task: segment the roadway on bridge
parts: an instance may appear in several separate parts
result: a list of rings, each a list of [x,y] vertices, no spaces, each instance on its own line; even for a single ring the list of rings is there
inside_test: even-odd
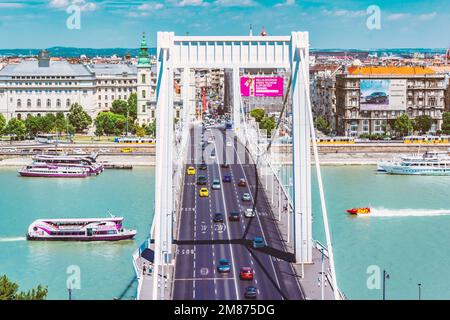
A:
[[[205,160],[207,164],[207,170],[200,170],[198,162],[192,157],[186,167],[192,166],[196,167],[196,175],[186,175],[185,180],[182,209],[179,224],[179,230],[176,240],[177,245],[173,299],[214,300],[243,300],[246,286],[255,286],[258,291],[258,299],[302,299],[303,295],[298,284],[295,273],[290,262],[293,258],[292,254],[287,252],[268,201],[262,187],[259,188],[256,208],[257,212],[256,218],[244,218],[245,209],[252,208],[256,189],[255,166],[247,154],[231,132],[218,129],[213,129],[204,133],[205,142],[213,135],[215,140],[206,149]],[[239,280],[240,267],[252,267],[255,272],[253,281]],[[220,273],[216,270],[220,258],[227,258],[231,264],[231,273]],[[257,249],[252,248],[252,239],[256,236],[263,236],[267,243],[267,248]],[[195,148],[201,153],[200,139],[194,139],[194,130],[191,130],[191,155],[195,154]],[[225,218],[223,223],[213,223],[213,215],[218,212],[223,213]],[[208,183],[204,186],[195,184],[197,175],[205,175]],[[228,215],[234,211],[240,212],[240,221],[228,221]],[[219,179],[221,183],[221,190],[212,190],[211,186],[214,179]],[[209,197],[199,197],[200,187],[208,187]],[[241,199],[244,192],[251,193],[251,201],[243,202]],[[231,183],[221,182],[224,174],[231,175]],[[225,154],[229,168],[222,168],[221,164]],[[247,186],[239,187],[238,182],[243,177],[247,182]],[[213,160],[209,155],[214,148],[216,156]],[[220,141],[233,141],[228,146]]]

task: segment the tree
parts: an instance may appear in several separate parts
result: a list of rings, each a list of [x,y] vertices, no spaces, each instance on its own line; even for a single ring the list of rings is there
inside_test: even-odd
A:
[[[27,132],[26,126],[25,126],[24,122],[18,119],[14,118],[13,118],[9,120],[7,125],[4,130],[4,133],[12,135],[14,135],[19,139],[20,139],[24,138]]]
[[[266,130],[268,136],[271,136],[272,131],[276,128],[276,122],[274,117],[264,117],[260,122],[260,126],[259,124],[260,129]]]
[[[316,117],[315,124],[316,128],[322,132],[327,135],[331,133],[332,129],[332,127],[330,123],[322,116],[321,117],[320,115]]]
[[[123,100],[114,100],[112,103],[112,108],[111,106],[110,112],[122,115],[126,117],[127,115],[127,110],[129,106],[128,105],[127,101]]]
[[[0,135],[3,130],[6,124],[6,120],[4,116],[2,116],[4,115],[0,113]]]
[[[154,138],[155,136],[156,138],[156,120],[153,120],[155,121],[149,123],[146,127],[146,134]]]
[[[404,113],[396,118],[394,125],[394,129],[401,137],[406,136],[412,132],[413,130],[413,123],[409,117],[406,113]]]
[[[443,123],[441,129],[442,129],[442,133],[448,135],[450,134],[450,112],[444,112],[443,115]],[[0,129],[1,127],[1,119],[0,121]]]
[[[145,127],[137,125],[135,131],[137,136],[140,137],[144,137],[146,133],[146,131]]]
[[[53,130],[60,134],[67,131],[68,127],[68,123],[64,115],[64,113],[60,112],[58,112],[54,123]]]
[[[34,288],[27,292],[18,291],[20,287],[15,283],[9,280],[7,276],[3,275],[0,279],[0,300],[43,300],[47,297],[48,291],[47,287],[43,288],[40,284],[36,287],[38,288]]]
[[[76,132],[81,132],[87,129],[88,126],[92,124],[92,119],[84,110],[82,106],[77,103],[76,103],[71,106],[71,107],[69,111],[70,112],[67,118],[68,118],[68,122],[73,126]]]
[[[265,116],[265,110],[260,108],[256,108],[258,109],[254,109],[250,112],[250,116],[256,119],[254,120],[258,122],[259,122],[263,121],[262,120]]]
[[[108,134],[120,135],[125,131],[126,121],[126,117],[122,115],[117,114],[110,112],[102,112],[95,118],[96,132],[97,135],[101,133]]]
[[[416,117],[413,125],[415,130],[421,132],[419,133],[424,134],[426,133],[431,129],[432,123],[432,119],[430,116],[426,115],[422,115]]]
[[[133,120],[130,122],[134,122],[137,118],[137,94],[135,93],[131,93],[127,101],[129,110],[129,117]]]

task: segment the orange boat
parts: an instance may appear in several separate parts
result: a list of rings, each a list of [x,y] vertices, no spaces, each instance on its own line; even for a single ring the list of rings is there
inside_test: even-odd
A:
[[[346,210],[347,212],[348,213],[356,215],[361,214],[369,214],[371,211],[369,207],[365,207],[367,208],[354,208]]]

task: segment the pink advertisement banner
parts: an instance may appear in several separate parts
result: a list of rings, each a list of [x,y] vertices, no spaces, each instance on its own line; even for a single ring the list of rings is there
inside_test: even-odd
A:
[[[241,91],[242,96],[268,97],[276,97],[283,96],[283,77],[253,77],[255,78],[247,77],[241,77],[240,83]]]

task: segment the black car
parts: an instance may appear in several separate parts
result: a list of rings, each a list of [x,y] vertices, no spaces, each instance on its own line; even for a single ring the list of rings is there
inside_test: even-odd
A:
[[[207,177],[203,175],[199,175],[197,178],[197,185],[205,185],[207,182]]]
[[[224,217],[223,213],[215,213],[213,218],[213,222],[224,222]]]
[[[229,164],[225,162],[220,166],[223,168],[229,168]]]
[[[383,103],[387,103],[388,99],[388,95],[386,93],[382,92],[374,92],[365,98],[365,102],[370,103],[380,104]]]
[[[229,220],[232,221],[239,221],[240,219],[240,213],[238,212],[230,212],[229,216]]]
[[[204,162],[199,165],[199,170],[207,170],[207,167],[206,162],[205,164]]]
[[[257,288],[253,286],[249,286],[245,288],[244,294],[245,298],[250,299],[255,299],[257,296]]]

